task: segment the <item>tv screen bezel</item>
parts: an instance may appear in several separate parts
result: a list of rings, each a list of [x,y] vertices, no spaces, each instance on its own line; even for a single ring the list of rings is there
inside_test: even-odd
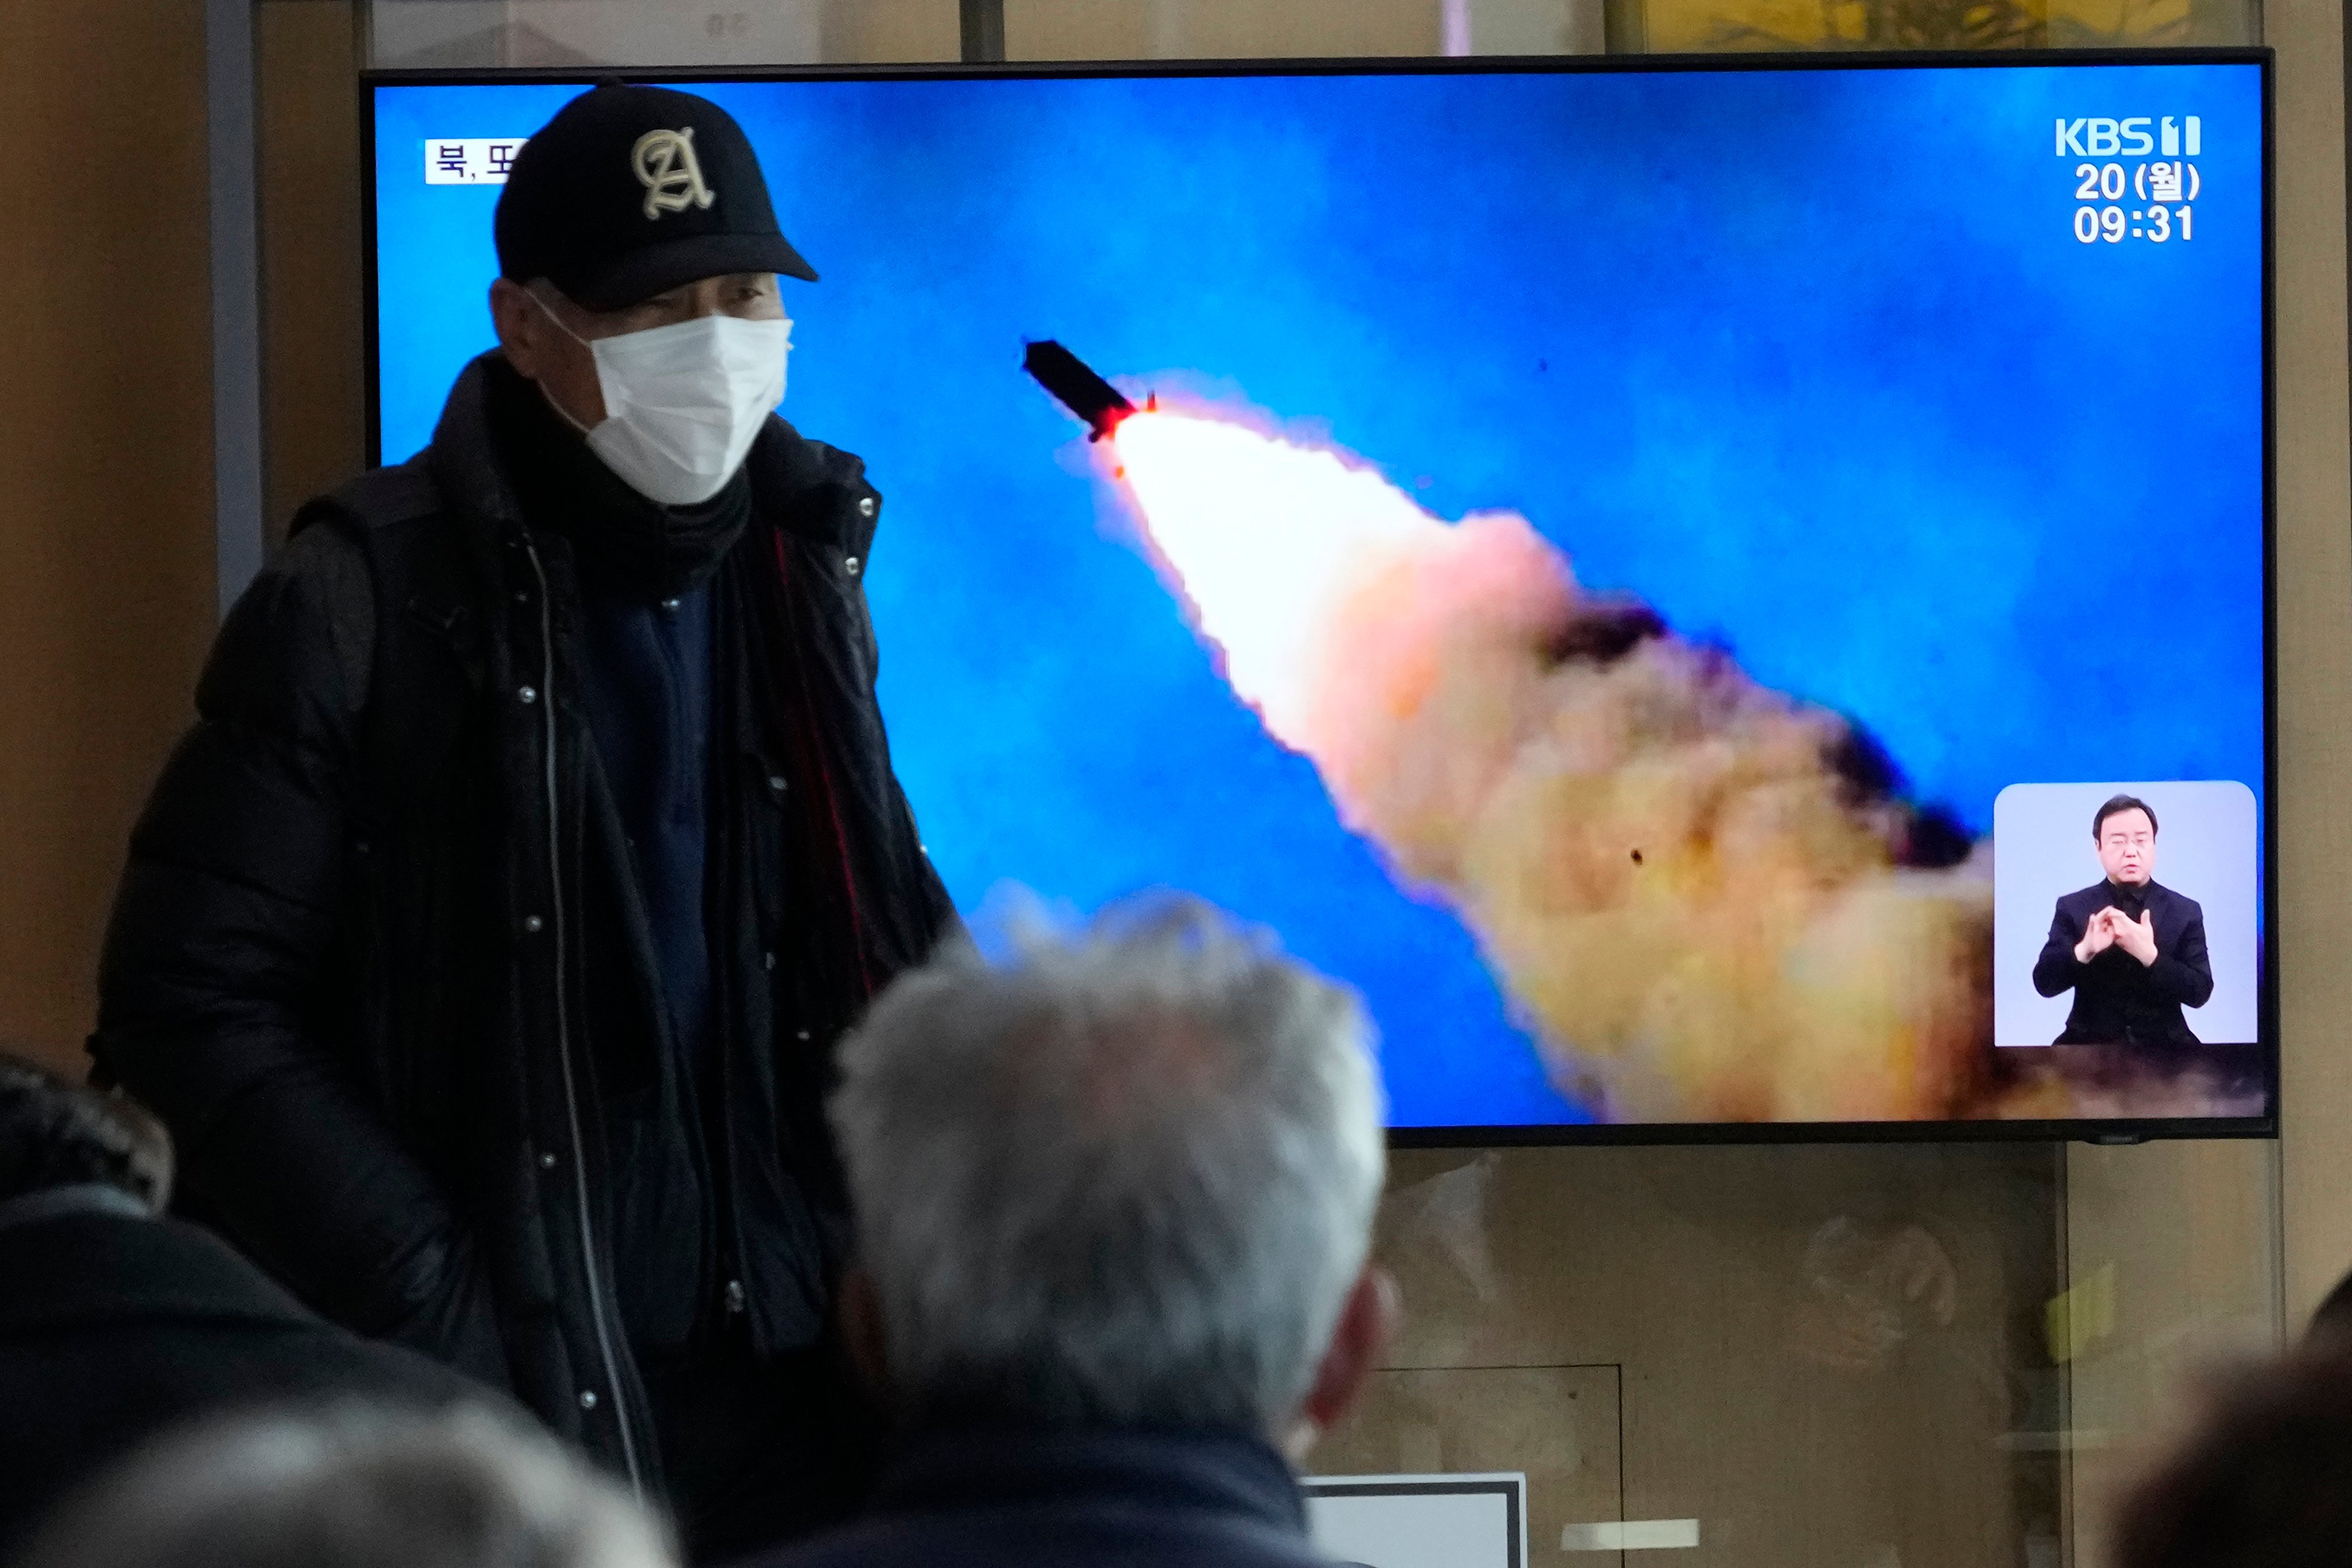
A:
[[[1390,1127],[1388,1143],[1397,1149],[1695,1144],[2053,1142],[2128,1144],[2156,1140],[2274,1138],[2280,1126],[2280,1082],[2277,699],[2274,50],[2265,47],[1925,51],[1442,57],[581,68],[567,68],[372,69],[359,73],[365,381],[365,452],[369,467],[381,463],[377,250],[376,90],[408,86],[593,85],[611,80],[686,87],[702,83],[1325,76],[1463,75],[2015,68],[2109,66],[2251,65],[2259,68],[2261,100],[2263,694],[2263,932],[2258,956],[2257,1023],[2268,1110],[2261,1116],[2002,1121],[1666,1122]]]

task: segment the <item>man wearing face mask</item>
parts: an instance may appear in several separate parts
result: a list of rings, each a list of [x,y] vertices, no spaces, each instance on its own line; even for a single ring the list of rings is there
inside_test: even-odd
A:
[[[749,141],[722,110],[680,91],[607,85],[572,100],[518,155],[496,216],[500,272],[489,301],[501,346],[464,370],[426,451],[313,503],[226,623],[198,691],[199,721],[173,756],[137,830],[103,960],[98,1068],[163,1115],[182,1146],[185,1199],[315,1307],[358,1331],[409,1343],[513,1393],[678,1515],[695,1557],[713,1560],[787,1538],[854,1504],[870,1436],[829,1331],[847,1226],[840,1172],[821,1107],[835,1038],[895,973],[922,959],[954,917],[893,775],[873,687],[877,652],[860,587],[880,503],[857,458],[803,437],[779,417],[790,331],[776,278],[816,279],[780,230]]]

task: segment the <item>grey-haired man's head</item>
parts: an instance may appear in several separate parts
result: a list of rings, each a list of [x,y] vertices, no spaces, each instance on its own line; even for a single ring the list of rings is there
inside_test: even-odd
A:
[[[1279,953],[1272,942],[1194,900],[1161,896],[1114,907],[1082,930],[1059,933],[1034,921],[995,959],[963,942],[892,984],[845,1043],[832,1116],[842,1143],[858,1230],[863,1282],[851,1294],[893,1393],[909,1418],[1003,1420],[1029,1426],[1239,1428],[1298,1447],[1346,1407],[1376,1360],[1394,1313],[1392,1289],[1366,1260],[1384,1164],[1381,1108],[1368,1020],[1353,994]]]

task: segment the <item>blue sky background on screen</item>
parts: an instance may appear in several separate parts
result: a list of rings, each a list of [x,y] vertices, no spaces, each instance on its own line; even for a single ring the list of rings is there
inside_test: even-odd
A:
[[[1517,509],[1569,553],[1582,582],[1645,597],[1685,634],[1721,641],[1756,679],[1853,714],[1882,738],[1917,791],[1984,833],[2004,784],[2131,777],[2263,781],[2260,78],[2252,65],[712,84],[759,148],[783,227],[824,280],[785,287],[796,324],[787,418],[866,458],[887,503],[868,583],[896,760],[941,871],[967,907],[1007,878],[1086,908],[1140,885],[1183,885],[1276,928],[1297,952],[1362,988],[1381,1025],[1394,1121],[1411,1126],[1559,1121],[1586,1114],[1553,1090],[1461,926],[1403,891],[1337,822],[1310,765],[1276,747],[1227,690],[1073,448],[1076,427],[1020,373],[1024,340],[1055,336],[1110,375],[1242,401],[1360,454],[1439,515]],[[528,134],[577,89],[508,84],[376,89],[380,428],[388,458],[421,447],[456,371],[488,344],[493,187],[425,184],[426,139]],[[2053,153],[2055,120],[2195,113],[2203,128],[2193,240],[2078,241],[2075,158]]]

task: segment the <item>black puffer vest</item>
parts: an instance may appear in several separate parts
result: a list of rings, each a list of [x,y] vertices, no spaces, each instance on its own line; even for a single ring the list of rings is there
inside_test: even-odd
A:
[[[289,546],[241,599],[223,629],[198,691],[199,721],[174,754],[138,828],[106,949],[95,1057],[173,1127],[189,1200],[311,1304],[361,1331],[398,1339],[509,1387],[550,1422],[652,1489],[660,1476],[642,1389],[612,1302],[606,1097],[658,1089],[659,1063],[589,1048],[589,1037],[632,1038],[605,1016],[646,1001],[655,963],[642,927],[586,931],[581,888],[619,863],[575,695],[577,598],[565,542],[527,528],[488,442],[478,362],[459,380],[430,447],[305,508]],[[817,1336],[845,1244],[845,1201],[822,1106],[834,1042],[887,977],[921,959],[955,918],[893,775],[874,688],[876,645],[860,585],[880,503],[857,460],[772,421],[752,450],[753,520],[738,548],[764,551],[808,732],[797,743],[753,725],[724,737],[711,765],[741,770],[740,905],[709,932],[736,984],[725,1114],[737,1163],[728,1199],[755,1343],[780,1351]],[[812,898],[784,876],[793,862],[837,867],[835,897]]]

